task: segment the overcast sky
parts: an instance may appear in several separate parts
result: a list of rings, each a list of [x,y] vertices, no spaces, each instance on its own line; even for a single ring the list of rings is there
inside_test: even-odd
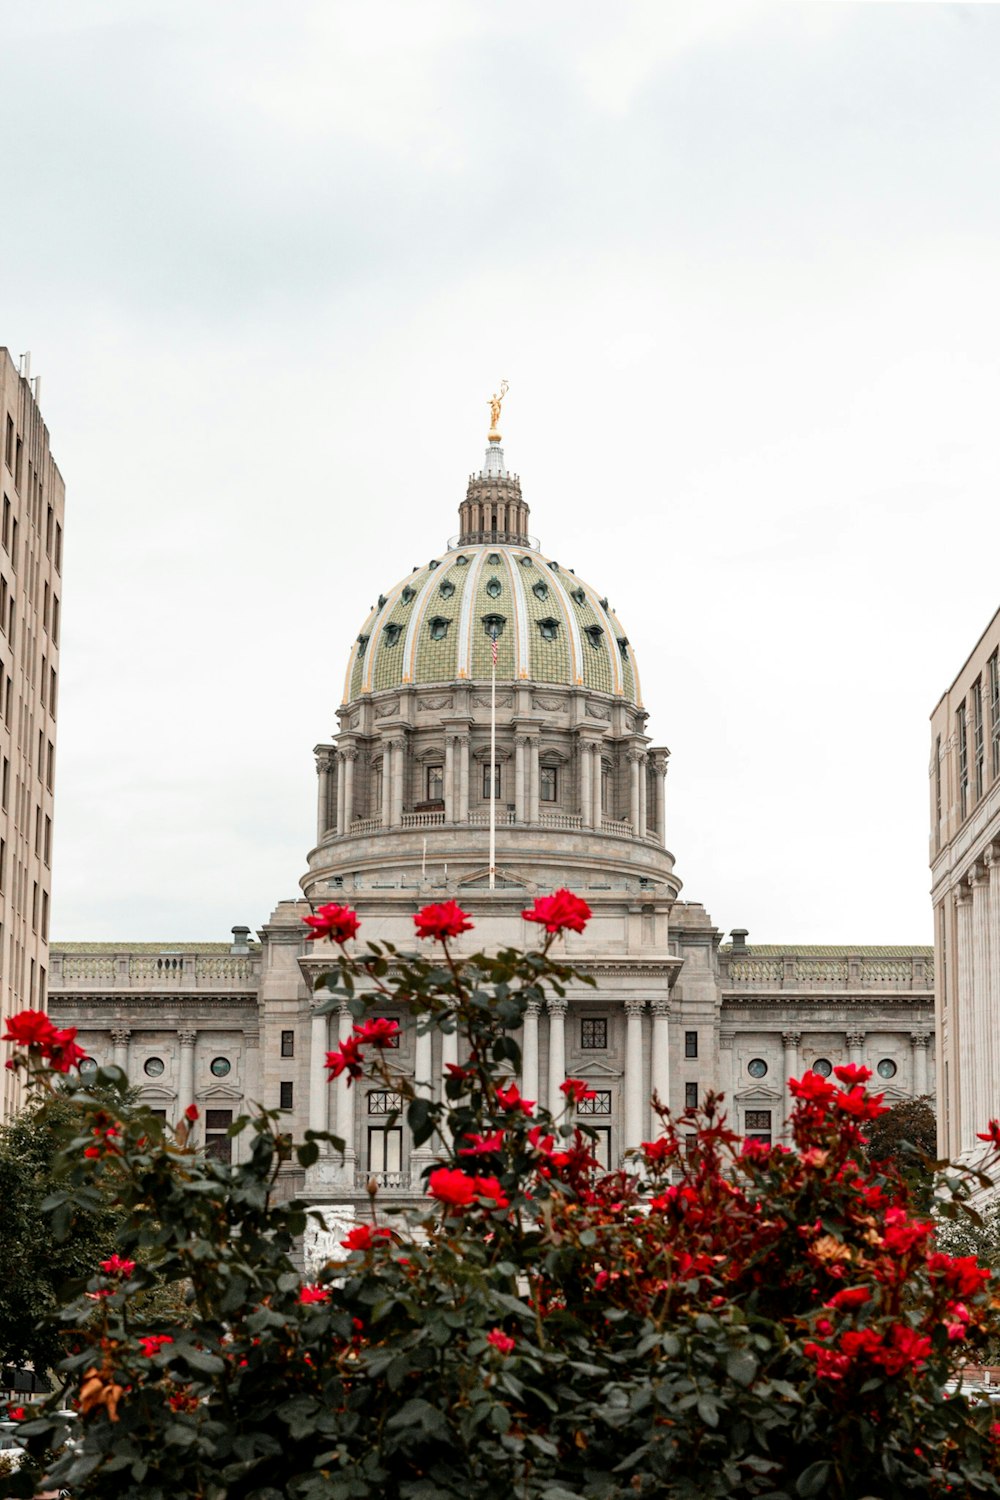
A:
[[[333,732],[349,646],[376,595],[442,547],[485,444],[488,393],[509,378],[503,425],[507,463],[520,474],[542,547],[609,595],[637,649],[653,742],[671,747],[667,835],[687,897],[760,942],[928,942],[928,715],[1000,602],[996,499],[1000,466],[1000,9],[980,4],[535,3],[389,0],[0,0],[0,342],[31,355],[67,497],[53,938],[219,940],[296,893],[316,824],[313,745]]]

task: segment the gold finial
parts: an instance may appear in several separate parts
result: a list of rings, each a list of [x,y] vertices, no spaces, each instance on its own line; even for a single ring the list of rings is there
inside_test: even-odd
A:
[[[494,393],[489,401],[491,412],[491,425],[488,435],[488,440],[492,443],[498,443],[502,440],[498,427],[502,402],[508,391],[509,387],[506,378],[501,382],[499,393]]]

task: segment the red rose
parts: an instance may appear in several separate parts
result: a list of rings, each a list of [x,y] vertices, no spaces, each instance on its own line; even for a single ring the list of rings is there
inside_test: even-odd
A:
[[[188,1105],[184,1112],[184,1118],[191,1124],[195,1123],[199,1118],[199,1112],[196,1105],[193,1103]]]
[[[300,1304],[306,1305],[316,1303],[322,1303],[328,1301],[330,1296],[330,1288],[314,1284],[303,1284],[299,1291],[298,1300]]]
[[[23,1406],[15,1406],[7,1408],[7,1420],[16,1421],[23,1421],[28,1414]]]
[[[144,1356],[151,1357],[159,1352],[161,1348],[174,1342],[172,1336],[160,1335],[141,1336],[138,1341]]]
[[[341,1073],[347,1071],[349,1081],[363,1075],[363,1055],[360,1050],[360,1038],[351,1036],[342,1043],[339,1049],[326,1054],[325,1065],[329,1070],[329,1079],[339,1077]]]
[[[356,912],[347,906],[331,903],[319,907],[317,913],[303,918],[303,922],[312,929],[307,935],[307,940],[328,938],[342,945],[349,939],[355,937],[360,925]]]
[[[457,1154],[474,1156],[503,1150],[504,1136],[502,1130],[497,1130],[488,1135],[466,1133],[465,1139],[472,1141],[472,1145],[459,1149]]]
[[[78,1067],[80,1062],[87,1056],[86,1052],[75,1043],[76,1028],[72,1027],[64,1030],[54,1030],[47,1046],[43,1048],[43,1054],[47,1056],[52,1067],[57,1071],[65,1073],[74,1067]]]
[[[573,1078],[568,1078],[559,1086],[570,1104],[577,1105],[587,1100],[595,1099],[597,1095],[595,1091],[589,1088],[585,1080]]]
[[[1000,1121],[996,1120],[990,1120],[987,1133],[977,1133],[977,1138],[987,1142],[995,1148],[1000,1149]]]
[[[928,1257],[927,1266],[933,1278],[943,1281],[956,1297],[964,1298],[976,1295],[991,1277],[991,1269],[979,1266],[974,1256],[954,1258],[942,1252],[935,1252]]]
[[[475,1183],[476,1191],[479,1196],[493,1201],[497,1208],[505,1208],[509,1206],[509,1202],[498,1180],[494,1175],[489,1177],[475,1177]]]
[[[431,938],[442,941],[473,929],[474,925],[469,918],[469,914],[463,911],[454,900],[446,903],[430,904],[413,916],[419,938]]]
[[[542,924],[547,932],[555,934],[567,929],[581,934],[592,914],[586,902],[565,888],[560,888],[549,896],[536,898],[532,909],[522,911],[522,917],[528,921]]]
[[[789,1078],[789,1089],[793,1096],[818,1105],[826,1105],[841,1092],[836,1087],[820,1074],[808,1069],[800,1080]]]
[[[367,1251],[373,1249],[375,1244],[378,1240],[391,1238],[391,1230],[384,1228],[373,1228],[368,1225],[359,1225],[350,1231],[347,1237],[340,1242],[341,1246],[351,1251]]]
[[[472,1203],[477,1193],[476,1179],[468,1176],[460,1170],[443,1167],[431,1172],[429,1179],[429,1193],[441,1202],[455,1208],[465,1207]]]
[[[381,1048],[397,1045],[400,1029],[398,1021],[383,1017],[378,1017],[353,1026],[359,1042],[366,1042]]]
[[[497,1090],[497,1103],[504,1109],[510,1111],[519,1110],[528,1115],[532,1114],[535,1101],[530,1101],[522,1097],[516,1084],[512,1082],[506,1090],[502,1089]]]
[[[100,1269],[108,1275],[115,1275],[130,1276],[136,1270],[136,1264],[133,1260],[122,1258],[116,1252],[108,1259],[100,1263]]]
[[[48,1015],[41,1011],[25,1010],[6,1020],[7,1029],[2,1039],[23,1046],[41,1046],[49,1041],[56,1030]]]
[[[493,1329],[487,1336],[487,1342],[501,1354],[507,1356],[515,1349],[515,1339],[499,1329]]]
[[[867,1082],[872,1076],[872,1070],[865,1066],[852,1063],[835,1067],[833,1071],[836,1078],[851,1087]]]
[[[855,1286],[842,1289],[827,1301],[826,1305],[838,1309],[855,1308],[863,1305],[871,1300],[871,1293],[869,1288],[865,1286]]]

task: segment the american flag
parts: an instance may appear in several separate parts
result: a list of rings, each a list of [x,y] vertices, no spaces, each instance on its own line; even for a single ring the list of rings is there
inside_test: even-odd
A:
[[[492,663],[494,670],[497,666],[498,654],[498,641],[497,636],[494,632],[491,639]]]

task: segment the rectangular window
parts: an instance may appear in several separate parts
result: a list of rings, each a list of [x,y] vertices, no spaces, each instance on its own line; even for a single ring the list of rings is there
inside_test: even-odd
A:
[[[687,1082],[685,1085],[685,1109],[693,1109],[698,1107],[698,1086],[697,1082]]]
[[[5,812],[8,808],[9,790],[9,779],[10,763],[8,757],[4,756],[2,763],[2,786],[0,786],[0,804]]]
[[[43,588],[43,603],[42,620],[44,629],[48,632],[49,624],[49,610],[50,592],[49,585],[46,581]]]
[[[34,826],[34,851],[37,858],[41,855],[41,849],[42,814],[40,806],[36,804]]]
[[[382,1127],[368,1126],[368,1171],[383,1180],[384,1185],[393,1185],[391,1178],[396,1178],[396,1185],[401,1185],[403,1133],[401,1126]]]
[[[606,1126],[593,1127],[594,1137],[590,1144],[590,1149],[597,1161],[600,1169],[606,1172],[612,1170],[611,1143],[611,1127]]]
[[[31,920],[32,930],[37,933],[38,927],[39,905],[39,887],[36,880],[33,884],[32,897]]]
[[[9,552],[11,513],[11,504],[6,493],[3,497],[2,530],[0,530],[0,540],[4,549]]]
[[[367,1112],[371,1115],[385,1115],[402,1112],[402,1098],[400,1094],[389,1090],[380,1089],[369,1091],[367,1098]]]
[[[498,762],[493,768],[494,795],[498,801],[501,796],[501,767]],[[483,764],[483,798],[488,800],[491,794],[490,787],[490,768],[488,763]]]
[[[283,1057],[294,1057],[294,1052],[295,1034],[294,1030],[282,1030],[281,1034],[280,1049],[280,1055]]]
[[[539,768],[539,795],[542,802],[553,803],[557,801],[557,767],[543,764]]]
[[[293,1109],[294,1090],[293,1082],[289,1081],[282,1081],[279,1085],[279,1108],[284,1111],[288,1111]]]
[[[698,1058],[698,1035],[697,1031],[686,1031],[685,1035],[684,1054],[685,1058]]]
[[[443,767],[439,765],[432,765],[427,767],[426,776],[426,801],[443,801]]]
[[[47,751],[46,784],[49,791],[52,791],[54,786],[54,746],[52,742],[48,740]]]
[[[46,525],[45,548],[47,556],[51,556],[51,552],[53,536],[54,516],[53,508],[50,504],[47,508]]]
[[[978,803],[983,791],[984,751],[984,732],[982,690],[982,681],[980,676],[974,683],[972,689],[973,731],[973,765],[974,769],[973,786],[973,800]]]
[[[52,611],[51,638],[54,644],[58,645],[59,639],[60,609],[60,602],[58,597],[53,592],[52,601]]]
[[[41,935],[44,941],[48,942],[49,908],[49,893],[43,890],[42,895],[41,922]]]
[[[47,658],[43,655],[41,662],[40,682],[39,686],[40,690],[40,699],[42,707],[46,707],[47,703],[48,689],[48,671]]]
[[[61,525],[57,522],[55,529],[55,554],[54,563],[57,573],[61,573],[62,533]]]
[[[15,573],[18,571],[17,549],[18,543],[18,521],[16,517],[12,519],[11,534],[11,543],[10,552],[12,567]]]
[[[586,1017],[581,1020],[581,1049],[586,1050],[601,1050],[607,1048],[607,1019],[603,1017],[597,1018]]]
[[[577,1113],[582,1116],[610,1116],[612,1109],[612,1096],[610,1090],[594,1090],[594,1099],[587,1099],[581,1100],[577,1107]]]
[[[7,413],[6,422],[5,461],[8,469],[13,472],[14,447],[14,425],[12,417]]]
[[[44,862],[48,867],[51,862],[51,818],[46,814],[44,821],[44,837],[43,856]]]
[[[5,886],[6,868],[6,840],[0,837],[0,890],[3,890]]]
[[[935,839],[936,849],[940,849],[941,835],[942,803],[941,737],[937,736],[935,746],[934,782],[935,794]]]
[[[38,733],[37,772],[39,780],[43,779],[45,766],[45,739],[44,732],[40,729]]]
[[[214,1109],[205,1112],[205,1145],[206,1153],[225,1163],[232,1163],[232,1139],[228,1134],[228,1128],[232,1124],[233,1114],[232,1110]]]
[[[746,1138],[770,1146],[772,1142],[772,1112],[768,1110],[749,1110],[745,1110],[744,1133]]]
[[[56,668],[54,666],[49,668],[49,687],[48,710],[53,719],[56,714],[57,676]]]
[[[956,712],[956,729],[958,745],[958,766],[960,817],[964,820],[968,812],[969,772],[966,706],[964,701]]]
[[[17,492],[21,489],[23,461],[23,442],[20,436],[16,436],[15,448],[14,481]]]
[[[5,634],[9,609],[9,587],[6,578],[0,578],[0,628]]]

